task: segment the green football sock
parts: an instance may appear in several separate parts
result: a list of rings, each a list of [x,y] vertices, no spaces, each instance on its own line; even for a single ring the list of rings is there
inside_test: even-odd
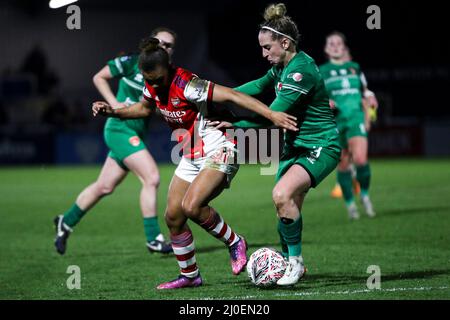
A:
[[[278,225],[278,230],[280,235],[284,241],[287,246],[288,252],[289,257],[294,256],[300,256],[302,252],[301,240],[302,238],[302,229],[303,225],[302,220],[302,216],[300,215],[299,219],[295,220],[289,219],[280,219]]]
[[[343,194],[344,199],[347,205],[348,205],[354,202],[353,191],[352,179],[352,175],[351,171],[337,171],[337,179],[339,184],[340,184]]]
[[[356,167],[357,175],[357,179],[360,184],[361,188],[361,196],[365,196],[368,195],[370,183],[371,176],[371,172],[369,164],[368,163],[364,165]]]
[[[157,216],[153,217],[147,217],[143,218],[144,229],[145,235],[147,239],[148,242],[155,240],[157,236],[161,233],[160,228],[158,222]]]
[[[87,211],[84,211],[80,209],[76,203],[74,203],[74,205],[67,211],[64,214],[63,222],[71,228],[78,224]]]
[[[282,252],[283,257],[288,258],[289,256],[288,248],[287,243],[286,243],[280,230],[280,226],[281,222],[280,220],[278,223],[278,233],[280,238],[280,242],[282,251],[281,254]]]

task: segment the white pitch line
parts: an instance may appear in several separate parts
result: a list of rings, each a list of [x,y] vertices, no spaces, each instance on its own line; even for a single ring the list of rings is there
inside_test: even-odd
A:
[[[399,288],[384,288],[371,290],[369,289],[352,290],[338,291],[330,291],[322,292],[318,291],[308,292],[281,293],[277,293],[272,296],[278,297],[293,296],[299,296],[326,295],[349,295],[362,293],[381,292],[388,292],[411,291],[421,291],[442,290],[446,290],[450,288],[447,286],[440,287],[421,287]],[[245,299],[266,298],[270,298],[270,295],[248,295],[246,296],[239,296],[218,298],[214,298],[210,297],[202,298],[201,300],[216,300],[227,299]]]

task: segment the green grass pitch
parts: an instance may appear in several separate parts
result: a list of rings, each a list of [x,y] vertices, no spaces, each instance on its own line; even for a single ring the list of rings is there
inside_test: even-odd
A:
[[[199,288],[159,292],[154,288],[160,283],[174,278],[179,273],[174,255],[165,256],[149,253],[146,248],[138,200],[140,185],[136,177],[127,178],[113,195],[104,199],[86,215],[69,239],[68,250],[64,256],[58,256],[53,245],[54,232],[52,219],[71,205],[79,192],[96,178],[100,167],[56,167],[0,168],[0,299],[270,299],[450,299],[450,159],[432,160],[372,160],[372,199],[378,215],[374,220],[364,216],[362,209],[360,221],[348,221],[343,201],[330,198],[329,193],[334,183],[335,175],[331,175],[316,189],[310,191],[304,206],[303,256],[309,272],[303,280],[292,288],[259,289],[251,285],[245,273],[234,277],[230,269],[228,252],[222,244],[192,223],[197,251],[197,259],[205,285]],[[260,176],[260,166],[242,166],[230,189],[224,192],[213,204],[235,231],[246,236],[250,246],[249,254],[262,246],[278,247],[275,212],[271,199],[274,176]],[[174,170],[173,165],[162,165],[159,198],[160,223],[166,236],[167,230],[163,218],[168,185]],[[69,290],[66,285],[69,265],[78,265],[81,271],[81,290]],[[368,290],[366,284],[370,264],[381,268],[381,290]]]

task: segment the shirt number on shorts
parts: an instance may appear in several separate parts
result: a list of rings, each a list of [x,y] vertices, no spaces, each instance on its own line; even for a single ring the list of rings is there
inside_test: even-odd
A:
[[[319,158],[322,148],[323,147],[319,147],[310,152],[310,154],[307,158],[308,161],[312,164]]]

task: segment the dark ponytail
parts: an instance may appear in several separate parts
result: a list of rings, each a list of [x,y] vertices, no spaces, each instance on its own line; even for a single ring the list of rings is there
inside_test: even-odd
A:
[[[155,70],[158,65],[165,68],[169,68],[169,57],[167,53],[164,49],[159,46],[159,40],[153,37],[142,39],[139,46],[140,51],[139,60],[139,67],[143,72],[147,72]]]

